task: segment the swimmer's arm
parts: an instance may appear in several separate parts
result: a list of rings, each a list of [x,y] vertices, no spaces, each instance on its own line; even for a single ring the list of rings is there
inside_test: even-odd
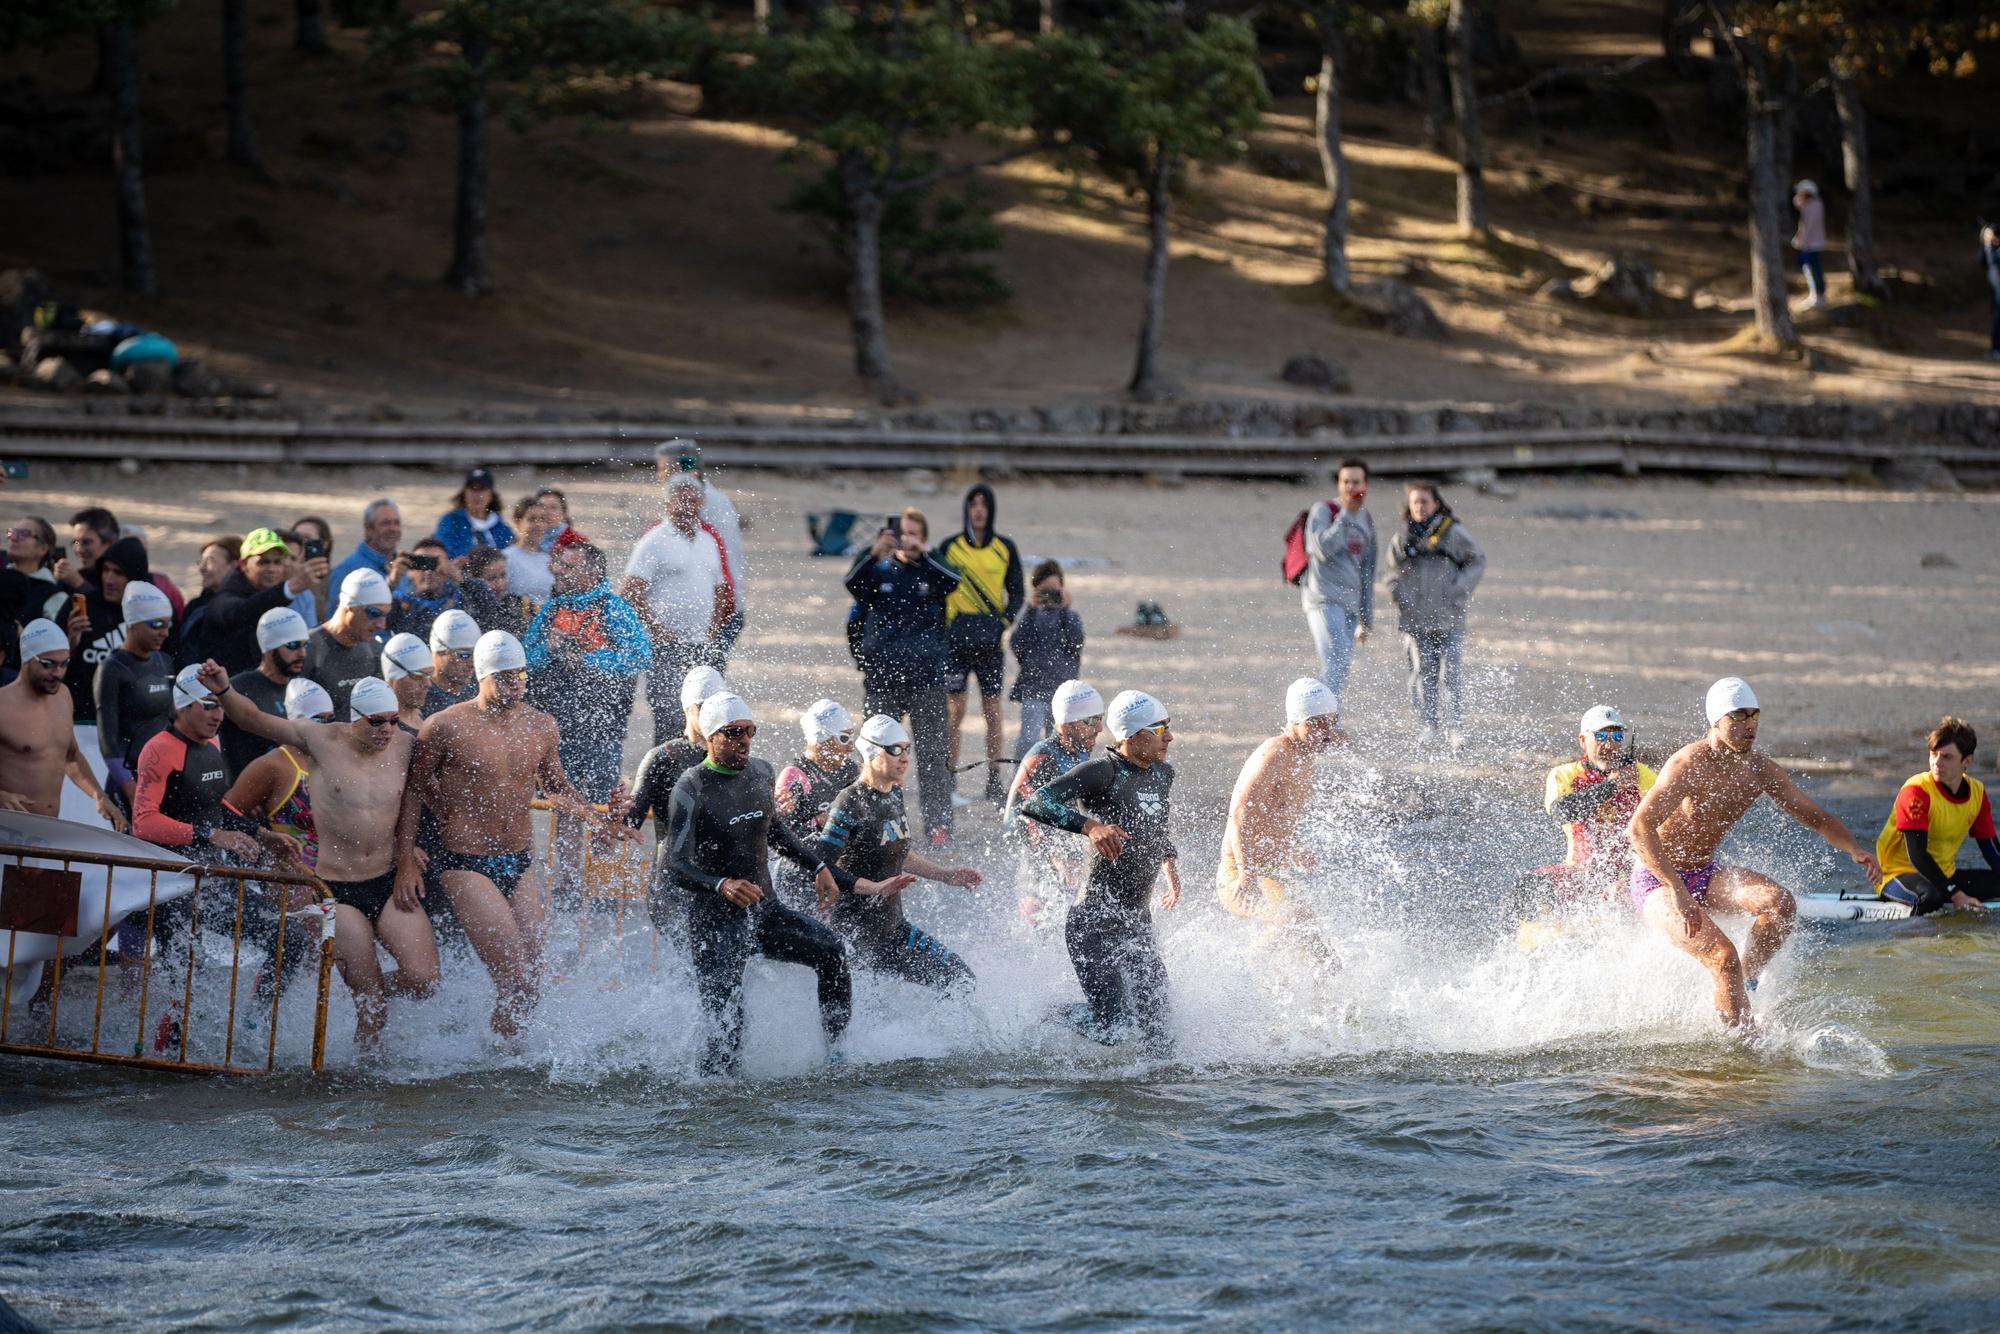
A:
[[[1987,838],[1975,840],[1983,857],[1991,869],[2000,872],[2000,838]]]
[[[273,786],[271,779],[272,767],[262,762],[261,756],[258,761],[251,763],[239,774],[224,796],[225,804],[241,812],[249,813],[261,823],[268,822]]]
[[[816,845],[809,844],[783,820],[775,819],[770,822],[768,840],[772,850],[804,869],[815,878],[822,869],[829,872],[842,893],[853,893],[856,879],[851,873],[826,860]]]
[[[399,872],[406,862],[416,871],[416,839],[421,809],[433,792],[433,778],[441,751],[438,736],[442,729],[435,718],[425,723],[412,747],[395,834],[395,854]]]
[[[1675,809],[1692,794],[1682,759],[1678,755],[1665,766],[1653,788],[1641,799],[1627,827],[1628,840],[1638,861],[1675,895],[1678,903],[1689,903],[1681,878],[1669,861],[1659,837],[1658,825]]]
[[[1164,909],[1173,909],[1179,902],[1182,892],[1182,884],[1178,869],[1177,856],[1169,856],[1162,864],[1168,886],[1160,901],[1160,906]]]
[[[1070,805],[1073,800],[1101,789],[1102,783],[1092,784],[1098,776],[1099,762],[1091,761],[1054,780],[1027,798],[1020,807],[1020,814],[1033,821],[1075,834],[1083,834],[1092,821]]]
[[[629,826],[611,820],[572,785],[562,765],[557,748],[557,729],[552,719],[545,728],[544,751],[537,772],[538,784],[551,809],[571,814],[601,828],[607,827],[623,835]]]
[[[295,745],[309,752],[312,748],[308,727],[317,729],[320,725],[269,714],[260,709],[240,692],[230,687],[225,670],[210,660],[199,673],[203,685],[213,691],[221,703],[226,719],[242,731],[282,745]],[[214,674],[207,669],[215,666]]]
[[[1868,873],[1871,883],[1881,880],[1880,869],[1872,853],[1861,846],[1842,822],[1806,795],[1784,769],[1773,761],[1765,759],[1766,792],[1781,809],[1818,834],[1833,847],[1845,853]]]

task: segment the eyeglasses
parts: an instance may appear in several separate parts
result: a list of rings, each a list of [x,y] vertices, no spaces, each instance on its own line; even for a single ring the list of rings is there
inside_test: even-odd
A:
[[[882,753],[892,757],[900,757],[908,753],[910,749],[910,743],[895,743],[878,747]]]
[[[387,715],[365,715],[362,720],[371,727],[379,729],[391,726],[398,722],[398,714],[389,714]]]
[[[8,528],[7,535],[8,540],[21,540],[25,539],[40,540],[39,534],[35,529],[27,527]]]
[[[158,631],[169,629],[172,623],[170,619],[151,618],[142,622],[147,628]]]
[[[733,741],[747,740],[754,737],[757,731],[755,724],[745,723],[728,726],[718,729],[716,734]]]
[[[277,647],[289,651],[299,651],[305,649],[308,645],[308,641],[304,640],[287,641]]]
[[[1755,707],[1750,707],[1730,711],[1726,716],[1729,719],[1737,721],[1750,721],[1759,719],[1761,710]]]
[[[1594,740],[1601,742],[1613,742],[1622,741],[1626,734],[1622,728],[1599,729],[1593,733]]]

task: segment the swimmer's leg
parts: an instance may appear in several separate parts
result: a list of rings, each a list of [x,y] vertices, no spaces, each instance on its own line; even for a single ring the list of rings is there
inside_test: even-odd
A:
[[[529,949],[514,910],[490,878],[477,872],[453,868],[442,873],[441,883],[468,940],[494,980],[497,996],[491,1022],[495,1033],[505,1038],[517,1035],[519,1023],[533,1003],[535,989]]]
[[[1065,942],[1094,1024],[1101,1033],[1111,1033],[1125,1018],[1124,977],[1113,956],[1111,933],[1099,915],[1077,908],[1068,913],[1064,927]]]
[[[900,938],[871,958],[872,966],[917,984],[943,991],[970,990],[976,979],[967,964],[951,950],[913,925],[905,924]]]
[[[510,902],[521,940],[521,946],[532,984],[538,986],[541,975],[549,909],[549,891],[532,866],[520,876]]]
[[[413,910],[401,909],[392,901],[383,911],[376,924],[376,937],[398,965],[396,976],[385,981],[386,994],[416,999],[427,998],[434,993],[440,978],[440,961],[434,933],[428,914],[420,907]]]
[[[1724,867],[1712,878],[1708,891],[1708,902],[1716,908],[1750,915],[1753,919],[1742,967],[1746,980],[1753,984],[1787,939],[1796,919],[1796,901],[1788,890],[1763,875],[1740,867]]]
[[[704,1074],[719,1075],[733,1074],[738,1066],[743,1020],[741,1000],[744,970],[752,945],[752,926],[747,914],[716,895],[689,897],[687,907],[690,953],[700,999],[708,1021],[701,1069]]]
[[[1170,1048],[1167,974],[1149,923],[1137,923],[1121,944],[1119,959],[1130,1004],[1132,1021],[1138,1029],[1144,1046],[1152,1054],[1163,1054]]]
[[[384,979],[376,954],[376,937],[367,916],[361,909],[342,903],[335,906],[334,960],[354,1000],[356,1014],[355,1041],[357,1049],[372,1049],[377,1045],[386,1016]]]
[[[773,960],[804,965],[814,970],[817,981],[817,999],[822,1023],[829,1046],[837,1042],[847,1027],[852,1011],[852,985],[846,957],[839,940],[828,926],[774,902],[764,913],[756,928],[756,949]]]
[[[1700,915],[1699,927],[1691,935],[1674,907],[1672,894],[1663,887],[1646,895],[1641,915],[1647,924],[1700,961],[1709,970],[1714,981],[1714,1002],[1717,1013],[1728,1024],[1735,1027],[1749,1018],[1749,1006],[1743,972],[1736,948],[1704,911]]]

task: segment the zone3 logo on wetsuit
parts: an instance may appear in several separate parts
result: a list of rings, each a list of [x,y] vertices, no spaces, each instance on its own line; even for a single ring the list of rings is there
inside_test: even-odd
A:
[[[202,744],[191,741],[173,727],[154,736],[141,751],[134,800],[133,835],[160,846],[182,848],[203,846],[220,829],[254,834],[263,826],[229,807],[223,799],[229,784],[222,752],[213,740]]]

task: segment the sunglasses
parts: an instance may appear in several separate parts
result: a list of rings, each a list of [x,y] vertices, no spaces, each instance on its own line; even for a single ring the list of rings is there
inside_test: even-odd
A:
[[[1738,721],[1749,721],[1759,719],[1761,711],[1758,707],[1751,707],[1734,710],[1729,712],[1725,717]]]
[[[524,683],[528,680],[528,673],[525,668],[496,671],[490,674],[488,679]]]
[[[1601,729],[1594,732],[1594,739],[1599,742],[1607,742],[1622,741],[1626,735],[1623,729],[1613,728],[1611,729]]]
[[[371,727],[379,729],[395,725],[398,721],[398,714],[391,714],[387,715],[365,715],[362,720]]]
[[[755,724],[744,723],[727,726],[719,729],[716,734],[732,741],[739,741],[751,739],[755,736],[757,730]]]
[[[1171,723],[1163,721],[1161,723],[1138,729],[1139,732],[1151,733],[1157,737],[1166,737]]]
[[[171,620],[154,618],[145,620],[141,623],[151,630],[162,631],[171,627]]]

